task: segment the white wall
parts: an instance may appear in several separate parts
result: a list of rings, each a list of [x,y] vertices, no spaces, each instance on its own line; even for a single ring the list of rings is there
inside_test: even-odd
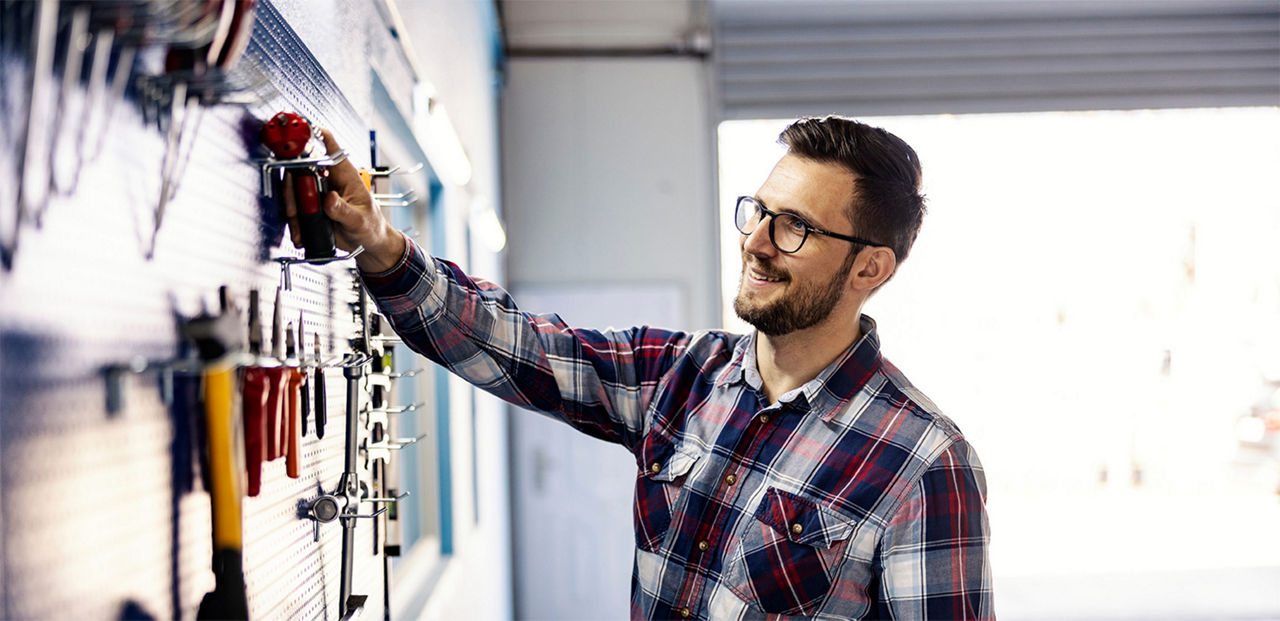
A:
[[[560,313],[568,322],[585,321],[584,327],[628,327],[639,321],[683,329],[714,327],[719,322],[718,227],[705,66],[702,61],[684,58],[611,59],[511,59],[502,101],[502,163],[506,218],[510,239],[508,286],[526,311]],[[627,618],[634,539],[630,511],[636,466],[625,450],[576,432],[556,421],[513,408],[511,425],[516,614],[529,619]]]
[[[507,619],[512,617],[506,410],[500,402],[457,381],[451,382],[454,531],[454,555],[442,561],[427,557],[416,567],[406,565],[393,588],[393,613],[396,618],[455,619]],[[470,162],[473,174],[467,186],[446,188],[449,225],[444,258],[455,261],[477,276],[503,282],[503,255],[492,253],[468,226],[470,205],[478,200],[500,205],[497,134],[496,20],[491,3],[448,0],[408,0],[396,5],[420,77],[433,85],[438,99],[446,106]],[[470,406],[474,398],[476,415],[476,486],[472,487]],[[475,519],[471,490],[478,492],[479,520]]]
[[[511,59],[502,105],[503,177],[507,221],[510,234],[509,279],[514,286],[616,284],[623,283],[676,284],[684,293],[688,328],[712,327],[718,323],[717,215],[704,64],[688,58],[626,59]]]

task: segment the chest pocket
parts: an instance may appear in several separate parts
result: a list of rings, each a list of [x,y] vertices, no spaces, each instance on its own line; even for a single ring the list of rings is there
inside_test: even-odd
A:
[[[770,488],[742,533],[739,549],[732,556],[728,583],[734,594],[754,607],[767,613],[812,616],[826,599],[845,556],[845,549],[857,523],[808,499],[777,488]]]
[[[636,483],[634,508],[633,506],[636,543],[638,548],[651,552],[657,552],[671,524],[673,508],[680,496],[688,476],[699,457],[699,453],[669,444],[661,445],[646,445]]]

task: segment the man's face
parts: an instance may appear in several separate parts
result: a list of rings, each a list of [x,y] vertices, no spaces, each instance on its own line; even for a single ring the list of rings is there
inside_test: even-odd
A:
[[[734,311],[763,334],[777,336],[809,328],[828,318],[846,297],[846,285],[855,257],[848,242],[814,234],[810,234],[798,252],[791,254],[781,253],[770,242],[767,218],[749,235],[741,238],[743,270],[738,294],[734,301]],[[853,194],[854,174],[837,165],[812,161],[788,154],[780,160],[755,196],[771,211],[796,214],[814,227],[844,234],[853,234],[845,210]]]

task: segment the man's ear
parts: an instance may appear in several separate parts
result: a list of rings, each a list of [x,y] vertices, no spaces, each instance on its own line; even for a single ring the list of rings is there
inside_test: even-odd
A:
[[[855,290],[871,291],[889,279],[896,269],[896,256],[890,248],[881,246],[870,246],[863,249],[859,254],[851,271],[853,277],[851,283]]]

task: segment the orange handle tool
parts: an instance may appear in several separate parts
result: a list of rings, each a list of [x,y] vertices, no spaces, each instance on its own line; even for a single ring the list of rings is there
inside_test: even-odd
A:
[[[300,455],[301,433],[300,407],[301,397],[301,386],[305,376],[298,368],[286,368],[287,382],[287,394],[288,402],[285,440],[286,472],[290,478],[300,478]]]

